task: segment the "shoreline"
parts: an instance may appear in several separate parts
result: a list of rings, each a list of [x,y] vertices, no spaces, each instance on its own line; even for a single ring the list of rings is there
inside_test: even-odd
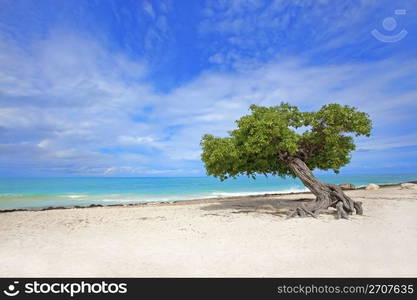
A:
[[[52,206],[36,208],[27,208],[5,209],[0,209],[0,213],[8,213],[24,211],[29,211],[33,212],[53,210],[81,209],[105,207],[137,207],[156,206],[154,207],[172,205],[188,205],[210,203],[214,203],[224,201],[237,201],[249,198],[250,199],[266,199],[280,196],[297,195],[311,195],[311,191],[306,191],[302,192],[295,192],[273,193],[259,194],[223,197],[200,198],[184,200],[166,201],[155,201],[139,203],[119,204],[93,204],[82,206],[84,205],[58,206]],[[417,184],[417,181],[406,181],[406,182],[382,184],[378,186],[382,189],[392,187],[398,187],[404,183],[412,183]],[[359,190],[363,190],[367,187],[363,186],[350,191]]]

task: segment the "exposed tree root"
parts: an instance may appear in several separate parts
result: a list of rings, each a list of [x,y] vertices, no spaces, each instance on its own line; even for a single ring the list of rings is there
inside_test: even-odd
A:
[[[306,207],[306,205],[302,204],[302,205],[298,207],[292,212],[288,215],[288,219],[289,218],[297,216],[303,217],[310,216],[316,218],[317,218],[317,215],[313,211]]]
[[[355,213],[359,215],[363,214],[362,202],[358,201],[354,201],[344,193],[340,187],[336,185],[332,184],[326,184],[328,190],[323,191],[316,199],[310,203],[304,203],[289,213],[288,218],[297,217],[295,216],[304,217],[310,216],[316,218],[317,218],[320,213],[326,210],[331,207],[336,209],[336,219],[344,218],[342,219],[348,219],[351,214]]]
[[[304,161],[297,157],[283,157],[279,159],[282,159],[286,161],[293,172],[316,197],[316,200],[309,203],[306,203],[297,208],[289,214],[289,217],[293,217],[297,216],[302,217],[311,216],[316,217],[322,212],[326,210],[330,207],[335,208],[337,212],[336,216],[339,220],[341,218],[348,219],[348,215],[355,213],[362,216],[363,211],[361,202],[354,201],[344,193],[338,185],[332,184],[326,184],[318,180],[313,174]]]

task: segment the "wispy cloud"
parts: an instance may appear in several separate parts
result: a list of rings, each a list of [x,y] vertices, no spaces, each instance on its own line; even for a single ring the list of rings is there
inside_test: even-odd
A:
[[[311,63],[338,63],[342,61],[378,58],[392,51],[404,52],[408,49],[397,45],[391,45],[392,49],[388,49],[374,39],[369,32],[374,29],[380,29],[382,20],[387,17],[394,14],[396,8],[401,7],[409,10],[406,18],[398,19],[399,26],[414,27],[416,14],[412,1],[406,0],[394,2],[388,1],[359,0],[340,2],[324,0],[317,1],[311,0],[292,0],[262,1],[236,0],[238,1],[207,1],[203,20],[199,28],[202,37],[216,38],[216,43],[206,51],[210,54],[210,62],[217,64],[219,68],[229,67],[236,69],[242,68],[242,62],[260,63],[278,57],[296,53],[298,57],[309,58]]]
[[[169,9],[162,3],[142,2],[140,7],[153,22],[144,33],[143,50],[150,42],[147,55],[132,56],[118,48],[114,49],[93,35],[68,29],[55,29],[23,45],[0,30],[0,158],[0,174],[93,175],[132,176],[205,174],[200,161],[200,137],[207,132],[222,136],[235,127],[234,121],[247,112],[249,104],[275,105],[282,101],[290,102],[306,110],[314,110],[326,103],[335,102],[357,106],[361,110],[368,112],[374,121],[374,136],[370,139],[358,139],[358,150],[353,157],[352,168],[360,168],[360,162],[369,158],[370,151],[377,157],[390,157],[394,148],[417,147],[415,140],[417,105],[417,88],[413,81],[417,76],[417,61],[414,57],[404,60],[401,55],[366,61],[350,61],[332,63],[317,63],[306,56],[280,52],[283,36],[274,36],[277,30],[289,30],[301,22],[296,17],[306,18],[304,24],[311,22],[330,7],[326,1],[282,1],[263,4],[258,1],[208,2],[204,12],[205,18],[199,27],[200,35],[220,34],[228,39],[220,48],[205,49],[211,54],[207,58],[211,63],[220,64],[226,68],[213,67],[210,63],[191,79],[162,93],[154,84],[153,59],[167,58],[156,50],[160,39],[170,39]],[[337,41],[338,31],[346,27],[349,18],[359,18],[351,22],[364,22],[361,9],[374,6],[374,2],[359,1],[344,8],[340,7],[321,26],[334,25],[316,34],[309,32],[317,41],[324,40],[323,48],[332,48],[332,42],[342,45],[347,41]],[[414,152],[404,153],[404,158],[413,159]],[[297,15],[297,9],[311,12],[306,15]],[[258,37],[257,32],[266,30],[269,34]],[[233,70],[226,66],[233,63]]]
[[[145,12],[149,14],[152,18],[155,18],[155,12],[151,3],[147,1],[144,1],[143,4],[143,8]]]

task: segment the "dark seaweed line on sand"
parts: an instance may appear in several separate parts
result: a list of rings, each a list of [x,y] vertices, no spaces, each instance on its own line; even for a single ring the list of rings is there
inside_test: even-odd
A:
[[[43,211],[52,210],[75,209],[93,208],[102,207],[137,207],[151,205],[168,205],[181,203],[184,204],[191,204],[194,202],[203,200],[208,202],[217,200],[238,200],[244,198],[258,198],[275,196],[292,195],[310,194],[311,192],[308,191],[304,192],[278,193],[273,194],[253,195],[241,196],[237,196],[217,198],[197,199],[188,200],[166,201],[158,201],[142,203],[120,204],[111,204],[105,205],[97,204],[93,204],[85,206],[73,205],[75,206],[52,206],[41,208],[26,208],[10,209],[0,210],[0,213],[6,213],[22,211]],[[399,183],[397,184],[384,184],[378,185],[382,188],[393,187],[399,186],[403,183]],[[404,183],[412,183],[417,184],[417,181],[402,182]],[[365,187],[361,187],[354,190],[360,190],[365,189]]]

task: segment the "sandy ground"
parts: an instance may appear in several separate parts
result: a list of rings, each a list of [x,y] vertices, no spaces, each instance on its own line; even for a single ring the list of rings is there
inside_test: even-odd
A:
[[[288,208],[298,204],[300,198],[312,198],[309,194],[257,197],[246,197],[231,199],[184,202],[168,205],[152,205],[128,207],[101,207],[97,208],[7,212],[0,214],[0,277],[33,277],[40,276],[63,277],[125,277],[229,277],[233,276],[268,277],[336,276],[341,277],[370,276],[382,277],[387,276],[417,276],[417,190],[400,189],[400,187],[389,187],[374,191],[356,190],[347,193],[355,199],[363,201],[365,216],[352,216],[350,220],[335,220],[332,214],[322,215],[319,219],[307,218],[286,219],[285,214]]]

